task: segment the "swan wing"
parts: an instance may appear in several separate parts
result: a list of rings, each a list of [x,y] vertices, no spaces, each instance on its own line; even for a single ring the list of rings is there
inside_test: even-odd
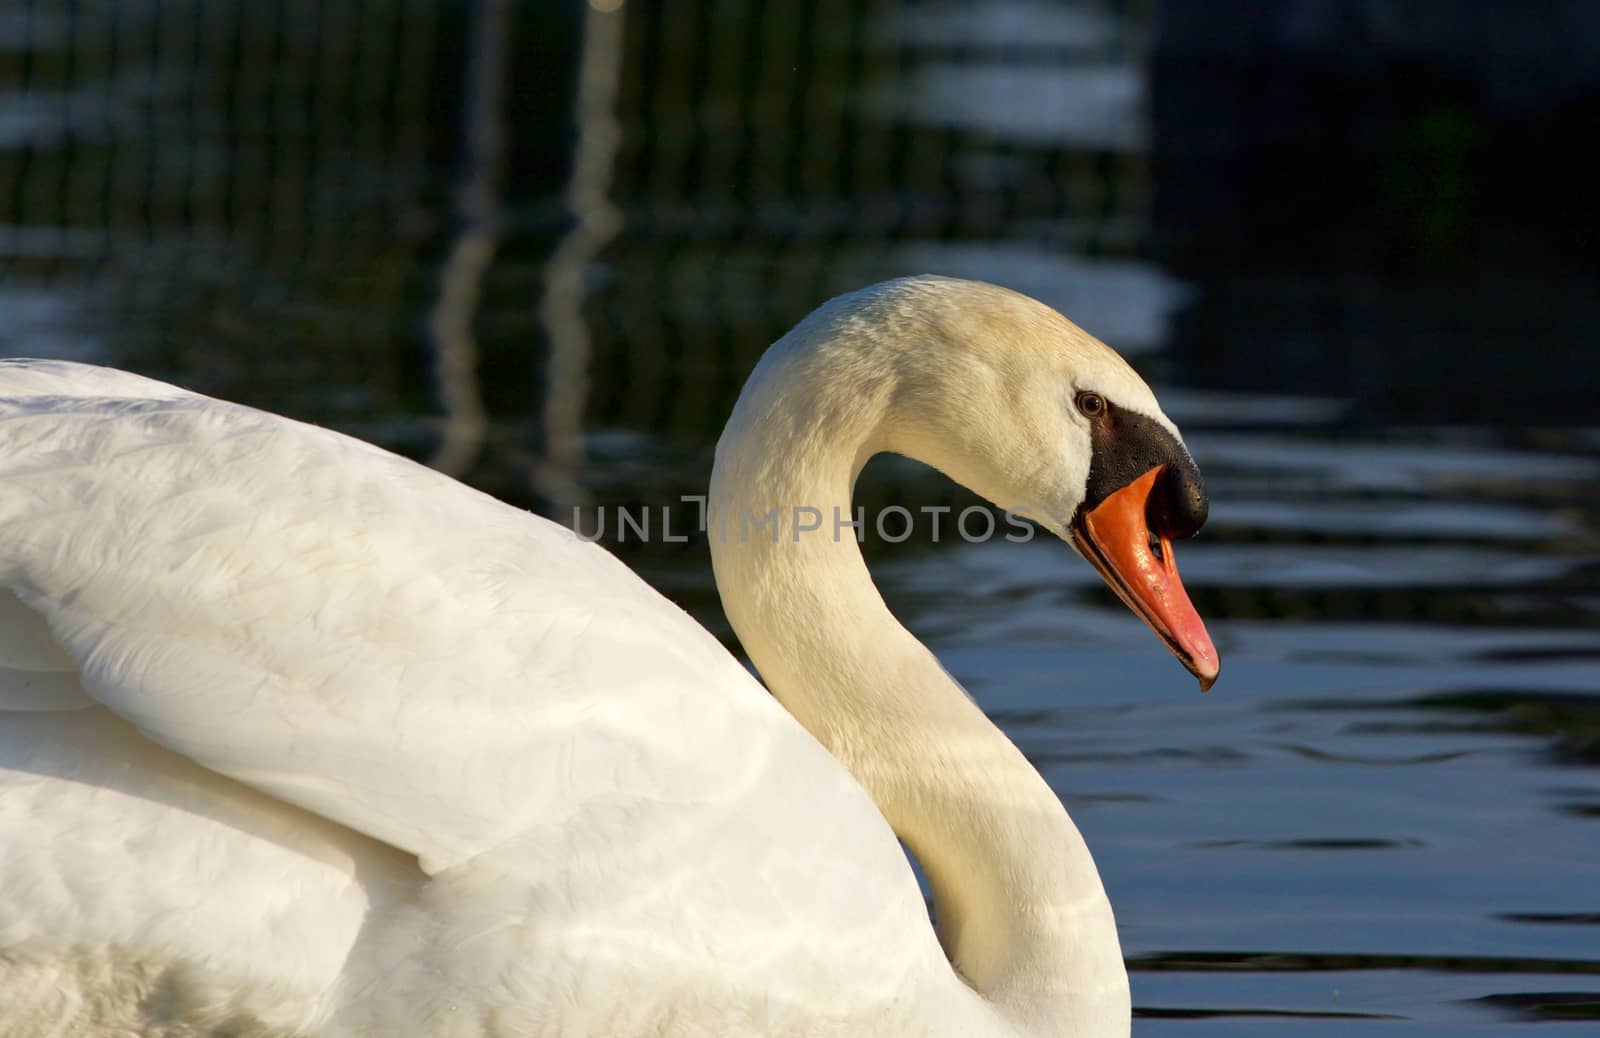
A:
[[[102,703],[155,742],[221,774],[418,856],[425,872],[436,873],[568,813],[587,798],[633,794],[659,802],[729,801],[786,757],[821,751],[712,636],[598,546],[419,465],[339,434],[116,371],[62,362],[16,361],[0,364],[0,585],[0,705],[13,710],[69,710]]]
[[[337,1018],[353,1033],[412,1026],[418,1014],[495,1004],[528,1033],[632,1033],[675,1018],[685,1004],[733,1006],[756,1031],[809,1030],[817,1016],[922,1012],[927,984],[954,986],[900,847],[867,795],[710,634],[597,545],[409,461],[336,433],[111,370],[53,361],[3,361],[0,374],[0,854],[8,860],[0,943],[15,960],[41,939],[80,948],[24,969],[49,1020],[59,990],[94,992],[105,969],[130,969],[110,947],[198,966],[222,1006],[268,1006],[290,1030]],[[539,1016],[595,985],[633,1017],[590,1017],[588,1030]]]

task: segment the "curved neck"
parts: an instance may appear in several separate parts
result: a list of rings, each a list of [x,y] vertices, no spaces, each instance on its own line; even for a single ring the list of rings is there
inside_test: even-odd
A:
[[[822,351],[779,347],[771,350],[744,392],[718,448],[710,498],[712,555],[718,584],[729,620],[774,695],[861,783],[920,863],[932,888],[940,942],[961,976],[1019,1030],[1069,1034],[1126,1034],[1129,996],[1112,912],[1086,845],[1059,800],[1032,766],[919,642],[894,619],[871,582],[851,527],[850,491],[865,460],[884,448],[917,454],[914,444],[899,444],[892,413],[897,390],[892,372],[876,368],[841,372]]]

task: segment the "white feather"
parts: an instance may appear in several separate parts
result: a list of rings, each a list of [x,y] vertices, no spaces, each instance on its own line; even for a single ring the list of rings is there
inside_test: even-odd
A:
[[[62,363],[11,362],[0,366],[0,574],[16,597],[0,598],[4,672],[0,820],[4,844],[0,1033],[38,1034],[20,991],[58,988],[35,1011],[44,1020],[106,975],[121,975],[130,1002],[177,975],[186,1014],[208,997],[289,1033],[336,1023],[362,1034],[373,1006],[404,1028],[465,998],[528,1016],[537,1033],[628,1033],[621,1021],[651,1019],[684,991],[713,1006],[716,991],[784,1018],[785,993],[768,972],[789,960],[793,1001],[811,983],[857,990],[862,1001],[899,993],[908,958],[889,936],[922,915],[920,896],[890,831],[857,786],[710,635],[600,548],[424,468],[340,435],[107,370]],[[628,978],[649,978],[636,1006],[588,1007],[594,1027],[573,1032],[559,1008]],[[822,932],[864,953],[848,961],[807,946]],[[740,962],[749,976],[705,976]]]

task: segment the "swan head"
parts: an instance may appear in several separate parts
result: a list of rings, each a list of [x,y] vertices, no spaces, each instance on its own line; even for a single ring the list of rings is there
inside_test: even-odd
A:
[[[924,461],[1009,512],[1034,520],[1070,544],[1091,563],[1123,602],[1150,626],[1207,690],[1219,672],[1219,656],[1179,577],[1171,542],[1195,534],[1209,511],[1205,484],[1175,425],[1164,414],[1149,387],[1118,354],[1044,304],[1011,290],[980,282],[925,276],[890,281],[832,301],[800,327],[820,317],[825,327],[805,336],[844,395],[883,393],[881,428],[873,446]]]

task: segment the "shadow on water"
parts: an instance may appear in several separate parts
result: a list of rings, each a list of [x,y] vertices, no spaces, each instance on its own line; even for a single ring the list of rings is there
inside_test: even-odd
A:
[[[1208,478],[1213,521],[1177,560],[1225,658],[1222,681],[1205,699],[1064,544],[867,535],[864,550],[888,602],[1038,764],[1084,829],[1117,908],[1143,1036],[1496,1034],[1526,1022],[1600,1019],[1600,895],[1600,444],[1593,203],[1584,160],[1600,113],[1595,5],[1552,1],[1540,20],[1478,2],[1250,5],[1239,0],[745,3],[629,1],[618,15],[516,0],[369,0],[361,5],[0,0],[0,351],[105,361],[336,427],[456,470],[478,487],[568,520],[570,501],[671,514],[674,532],[690,531],[719,424],[764,346],[827,296],[884,277],[926,270],[998,281],[1037,295],[1126,353],[1155,386]],[[703,540],[617,539],[607,545],[726,639]],[[860,504],[965,508],[975,500],[919,467],[880,458],[862,476]]]

